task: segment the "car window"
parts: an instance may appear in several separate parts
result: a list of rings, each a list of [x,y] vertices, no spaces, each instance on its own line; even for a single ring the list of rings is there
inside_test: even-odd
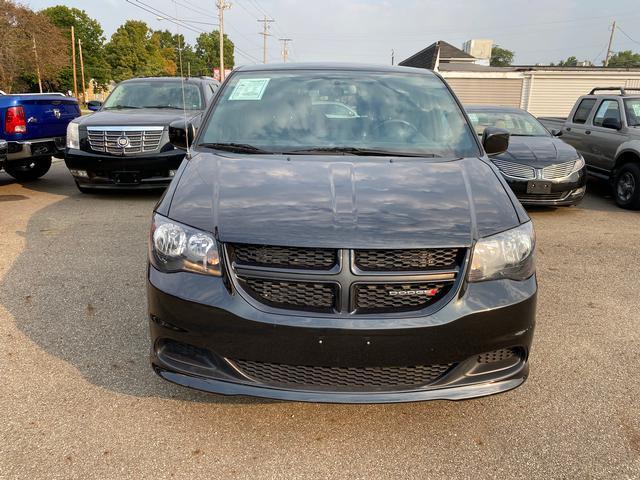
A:
[[[640,98],[636,98],[632,99],[625,99],[624,102],[627,118],[627,122],[629,126],[640,126]]]
[[[593,122],[593,126],[602,126],[605,119],[611,119],[616,120],[620,123],[620,115],[619,104],[617,100],[604,100],[600,105],[594,117]]]
[[[520,136],[550,136],[548,132],[533,116],[526,112],[514,111],[475,110],[471,109],[467,112],[477,134],[482,135],[486,127],[496,127],[506,129],[511,135]]]
[[[187,110],[202,110],[201,92],[197,85],[184,83],[184,93],[180,79],[165,81],[138,81],[119,84],[104,103],[104,109],[133,108],[162,108],[183,109],[183,105]]]
[[[573,117],[573,123],[580,124],[585,124],[588,118],[590,113],[594,106],[597,100],[590,98],[587,99],[583,99],[580,103]]]
[[[234,143],[247,144],[272,152],[336,148],[360,148],[451,157],[478,156],[479,150],[473,132],[446,85],[438,77],[423,74],[321,70],[292,71],[236,72],[228,80],[203,130],[202,143]]]

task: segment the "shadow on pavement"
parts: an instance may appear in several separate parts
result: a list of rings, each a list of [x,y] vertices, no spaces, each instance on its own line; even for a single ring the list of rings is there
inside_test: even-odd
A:
[[[209,403],[257,403],[251,399],[218,396],[200,393],[172,385],[155,376],[148,361],[149,345],[145,292],[147,236],[152,209],[162,192],[120,192],[91,195],[80,194],[68,177],[54,176],[23,185],[30,190],[39,190],[67,196],[34,213],[25,232],[17,232],[25,236],[26,245],[0,284],[0,302],[13,318],[18,328],[43,350],[77,368],[85,379],[99,387],[133,396],[170,398]],[[2,177],[0,187],[7,182]]]

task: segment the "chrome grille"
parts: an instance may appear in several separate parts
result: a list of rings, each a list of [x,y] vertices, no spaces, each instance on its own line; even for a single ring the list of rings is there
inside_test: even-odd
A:
[[[128,155],[146,153],[151,153],[160,149],[164,129],[161,125],[156,127],[87,127],[88,140],[91,150],[98,152],[102,152],[117,155]],[[119,141],[123,141],[122,145]]]
[[[321,366],[293,365],[243,360],[231,360],[247,376],[261,383],[274,386],[292,386],[313,390],[334,390],[357,391],[363,389],[396,390],[407,388],[416,388],[428,385],[440,378],[453,367],[453,364],[420,365],[412,366],[351,367]]]
[[[510,162],[498,159],[493,159],[492,161],[498,168],[502,173],[508,176],[516,178],[529,179],[536,179],[536,170],[532,167],[525,165],[517,163]]]
[[[563,178],[569,176],[572,172],[575,165],[576,161],[567,162],[548,166],[542,169],[542,178],[549,180]]]

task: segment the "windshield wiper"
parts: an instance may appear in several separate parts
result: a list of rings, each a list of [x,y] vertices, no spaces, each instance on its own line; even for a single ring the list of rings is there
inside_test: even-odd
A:
[[[168,109],[183,110],[183,108],[181,107],[172,106],[168,105],[155,105],[151,106],[146,106],[142,108],[157,109]]]
[[[267,151],[249,144],[235,143],[202,143],[197,146],[200,146],[220,150],[238,153],[263,154],[273,154],[274,152]]]
[[[106,107],[105,110],[118,109],[137,109],[142,108],[137,106],[120,105],[116,105],[114,106]]]
[[[408,152],[398,151],[390,151],[378,149],[373,149],[353,147],[313,147],[308,148],[282,152],[285,154],[298,154],[302,155],[307,154],[340,153],[349,155],[370,156],[390,156],[413,157],[420,157],[433,158],[438,157],[438,155],[431,153]]]

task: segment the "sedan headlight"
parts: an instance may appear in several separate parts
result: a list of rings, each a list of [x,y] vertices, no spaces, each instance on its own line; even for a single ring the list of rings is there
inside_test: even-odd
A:
[[[74,149],[80,149],[79,128],[79,124],[72,122],[68,124],[66,136],[66,144],[67,148]]]
[[[150,238],[150,261],[158,270],[169,273],[183,271],[192,272],[216,276],[221,276],[220,260],[217,243],[212,234],[195,229],[179,223],[155,213],[153,220]]]
[[[478,240],[474,248],[469,276],[469,282],[475,282],[499,279],[525,280],[535,273],[534,251],[535,247],[535,233],[531,221],[517,227],[495,235]]]
[[[572,173],[578,172],[578,171],[582,170],[585,166],[585,162],[584,158],[580,155],[576,161],[573,167]]]

